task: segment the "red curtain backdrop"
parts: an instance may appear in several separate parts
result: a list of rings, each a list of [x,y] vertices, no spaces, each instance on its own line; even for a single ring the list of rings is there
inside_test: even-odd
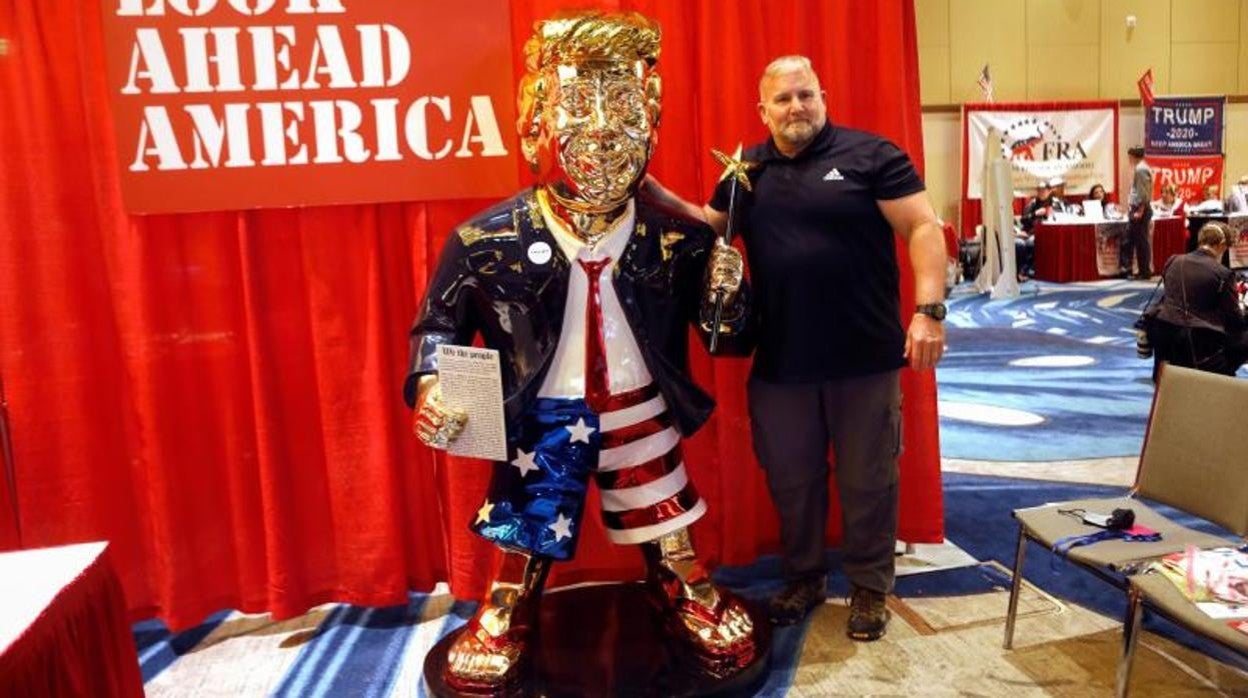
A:
[[[492,202],[478,200],[132,217],[122,210],[117,178],[119,156],[107,110],[99,3],[43,0],[0,4],[0,35],[9,41],[0,65],[0,360],[12,417],[23,540],[27,547],[107,538],[134,617],[160,616],[176,629],[225,607],[289,616],[328,600],[381,605],[404,602],[406,590],[448,579],[461,597],[478,593],[489,548],[466,532],[489,472],[482,462],[449,462],[416,445],[400,395],[409,326],[441,242],[456,223]],[[697,201],[708,195],[719,173],[707,150],[760,140],[765,134],[756,114],[757,77],[770,58],[795,51],[811,56],[827,90],[833,120],[886,134],[922,163],[914,12],[910,1],[781,2],[597,2],[598,7],[636,9],[662,23],[665,115],[653,170],[667,185]],[[711,360],[696,347],[694,375],[720,399],[718,415],[688,446],[689,469],[713,507],[694,532],[703,556],[720,563],[745,563],[777,546],[774,513],[750,449],[743,388],[748,362]],[[943,534],[933,376],[906,373],[901,533],[910,541],[937,541]],[[633,574],[640,569],[638,553],[604,543],[593,516],[578,561],[558,571],[555,582]],[[534,21],[559,9],[563,2],[512,2],[513,53],[519,51]],[[913,302],[906,269],[903,308]],[[0,515],[0,542],[13,525]]]

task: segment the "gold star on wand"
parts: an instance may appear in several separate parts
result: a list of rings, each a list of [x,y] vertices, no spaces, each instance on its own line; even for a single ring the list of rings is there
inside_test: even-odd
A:
[[[725,168],[719,181],[724,181],[730,177],[734,178],[748,191],[753,191],[748,176],[748,171],[756,167],[757,163],[741,160],[743,152],[740,142],[733,155],[730,156],[712,147],[711,154]]]

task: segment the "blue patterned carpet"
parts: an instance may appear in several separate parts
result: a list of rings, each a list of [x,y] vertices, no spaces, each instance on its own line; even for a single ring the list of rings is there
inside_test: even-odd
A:
[[[412,593],[408,605],[380,608],[334,605],[307,622],[298,642],[264,643],[264,634],[278,632],[270,624],[230,631],[228,613],[215,614],[201,626],[173,636],[157,621],[146,621],[133,626],[144,679],[153,694],[202,695],[203,686],[156,687],[151,683],[206,646],[251,637],[258,643],[211,668],[210,674],[223,680],[237,673],[268,677],[264,689],[254,693],[256,681],[247,695],[308,696],[429,696],[420,671],[425,651],[439,638],[465,623],[476,605],[452,600],[447,596]],[[1014,528],[1010,510],[1063,499],[1122,495],[1121,488],[947,473],[944,479],[948,537],[977,559],[1013,565]],[[1026,577],[1050,593],[1115,619],[1120,618],[1125,607],[1125,595],[1089,574],[1056,561],[1049,552],[1031,546],[1025,568]],[[898,578],[896,593],[900,598],[968,596],[1008,588],[1009,576],[987,564]],[[810,619],[803,625],[777,629],[773,639],[771,675],[756,696],[781,697],[793,688],[812,626]],[[751,566],[719,569],[717,580],[748,597],[763,598],[778,588],[779,570],[776,558],[763,558]],[[1146,621],[1147,629],[1242,669],[1248,669],[1248,663],[1151,615]],[[835,574],[829,581],[829,599],[843,598],[848,591],[844,578]],[[1163,507],[1157,507],[1181,523],[1212,532],[1219,530]],[[224,684],[206,694],[229,695]],[[840,633],[840,626],[828,628],[826,622],[820,631]]]
[[[1152,284],[1116,282],[1061,285],[1027,282],[1019,299],[993,302],[965,288],[955,290],[948,322],[950,351],[939,370],[942,450],[944,457],[996,461],[1047,461],[1137,455],[1152,398],[1151,361],[1136,359],[1132,324],[1153,288]],[[284,623],[220,612],[195,629],[172,635],[156,620],[133,626],[143,674],[150,695],[427,696],[422,676],[422,659],[435,641],[467,621],[475,607],[445,594],[412,593],[407,605],[384,608],[331,605]],[[1119,495],[1122,490],[1103,486],[948,473],[943,477],[947,538],[980,561],[1012,566],[1016,529],[1010,513],[1012,509],[1072,498]],[[759,696],[806,695],[844,657],[828,649],[826,634],[841,635],[843,626],[822,610],[814,622],[777,630],[773,639],[772,670]],[[1110,618],[1120,618],[1125,604],[1122,593],[1032,546],[1025,568],[1025,577],[1051,594]],[[1010,579],[992,564],[981,565],[899,578],[896,591],[899,598],[975,596],[1006,588]],[[719,569],[718,581],[750,598],[762,599],[779,586],[778,560],[766,557],[747,567]],[[1248,664],[1158,619],[1148,618],[1147,629],[1244,670]],[[830,578],[828,595],[833,600],[847,594],[844,577]],[[989,642],[1000,642],[994,622]],[[1176,668],[1168,675],[1187,680]]]
[[[1152,361],[1137,359],[1132,326],[1156,284],[1140,282],[1105,281],[1080,284],[1025,283],[1018,299],[993,301],[964,284],[953,292],[947,324],[950,349],[937,372],[940,399],[942,456],[951,458],[1004,461],[1047,461],[1138,455],[1153,393],[1151,379]]]

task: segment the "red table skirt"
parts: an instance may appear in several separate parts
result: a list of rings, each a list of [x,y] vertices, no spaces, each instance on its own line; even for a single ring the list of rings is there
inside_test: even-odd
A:
[[[1097,271],[1097,224],[1067,224],[1039,223],[1035,230],[1035,264],[1036,278],[1048,281],[1063,282],[1096,280],[1104,277]],[[1184,218],[1160,218],[1153,221],[1152,270],[1157,274],[1171,255],[1184,253],[1187,233]],[[1118,223],[1122,227],[1125,231],[1125,223]]]
[[[119,580],[111,568],[103,543],[39,550],[31,550],[0,554],[0,602],[6,606],[0,616],[0,696],[7,698],[47,698],[60,696],[143,697],[142,679]]]
[[[1152,246],[1152,270],[1155,274],[1159,274],[1165,263],[1171,256],[1185,253],[1188,234],[1184,217],[1155,219]]]

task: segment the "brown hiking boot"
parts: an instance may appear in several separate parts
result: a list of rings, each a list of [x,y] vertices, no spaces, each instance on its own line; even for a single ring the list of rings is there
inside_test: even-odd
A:
[[[786,587],[768,600],[768,613],[772,623],[779,626],[790,625],[800,622],[814,609],[826,601],[826,577],[819,576],[788,583]]]
[[[891,615],[885,604],[885,594],[864,588],[854,588],[850,603],[850,615],[847,626],[847,637],[857,641],[875,641],[884,635]]]

